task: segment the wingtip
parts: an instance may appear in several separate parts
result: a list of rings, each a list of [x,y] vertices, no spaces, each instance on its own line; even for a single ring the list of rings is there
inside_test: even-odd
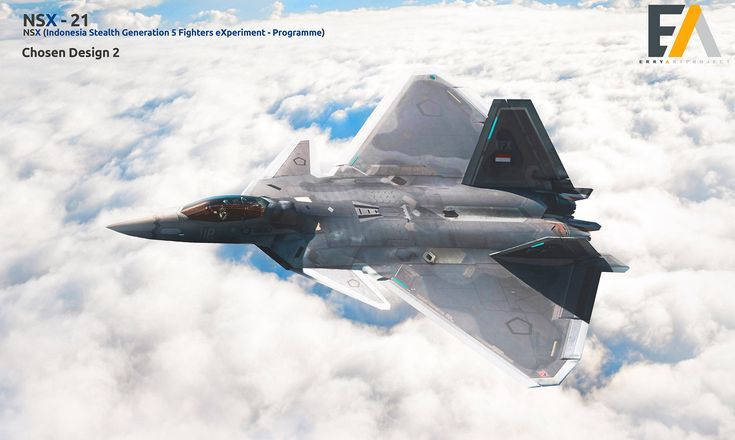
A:
[[[609,267],[611,272],[618,273],[623,273],[627,272],[631,267],[623,263],[619,260],[613,256],[608,254],[600,255],[605,261]]]
[[[387,311],[391,309],[391,306],[389,302],[384,302],[386,303],[381,303],[374,306],[375,307],[380,310],[383,311]]]

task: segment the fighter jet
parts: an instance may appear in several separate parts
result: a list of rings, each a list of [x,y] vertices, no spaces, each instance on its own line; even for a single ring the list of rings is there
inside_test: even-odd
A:
[[[355,151],[348,163],[336,166],[328,175],[314,176],[309,142],[303,140],[277,157],[264,177],[253,181],[241,195],[215,196],[189,203],[176,212],[110,225],[109,229],[132,236],[167,241],[250,244],[258,247],[280,265],[378,309],[390,309],[389,295],[396,295],[529,387],[558,385],[581,359],[601,272],[624,272],[629,268],[611,256],[598,253],[590,243],[590,232],[600,229],[599,224],[574,218],[575,203],[588,198],[593,189],[574,187],[530,99],[494,99],[486,116],[476,96],[431,73],[414,75],[390,97],[382,100],[353,140]]]

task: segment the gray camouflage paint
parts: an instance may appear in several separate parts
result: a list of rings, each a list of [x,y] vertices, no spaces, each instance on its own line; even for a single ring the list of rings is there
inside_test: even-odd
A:
[[[611,257],[602,257],[589,246],[583,255],[541,261],[534,253],[552,239],[563,246],[564,240],[590,240],[589,228],[582,227],[564,210],[575,203],[561,199],[584,200],[591,190],[573,188],[552,146],[529,101],[497,101],[487,119],[462,92],[434,74],[413,76],[391,101],[383,103],[357,137],[359,147],[349,164],[338,167],[330,177],[312,176],[308,141],[300,142],[269,177],[248,186],[248,195],[266,198],[268,206],[263,217],[245,220],[195,221],[179,212],[108,226],[113,230],[138,237],[171,241],[255,244],[287,269],[312,276],[347,294],[384,309],[386,294],[396,294],[530,386],[559,384],[580,359],[588,324],[566,309],[567,304],[524,277],[523,268],[553,260],[567,262],[571,271],[566,286],[588,280],[573,270],[583,267],[583,275],[627,269]],[[540,139],[519,149],[527,156],[545,148],[550,156],[526,161],[519,170],[525,183],[537,178],[529,169],[561,170],[558,180],[538,186],[553,189],[539,192],[532,182],[520,189],[493,189],[492,175],[482,175],[483,188],[470,186],[468,164],[479,167],[485,150],[494,147],[488,134],[494,110],[523,105]],[[510,251],[516,247],[530,256],[520,258]],[[556,288],[565,299],[573,287]],[[514,271],[513,261],[522,263],[521,272]],[[563,209],[553,207],[559,200],[564,203]],[[589,301],[594,302],[595,282]]]

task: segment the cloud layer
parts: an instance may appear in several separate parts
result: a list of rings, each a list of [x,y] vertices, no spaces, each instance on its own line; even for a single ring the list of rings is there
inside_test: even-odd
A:
[[[0,217],[5,226],[0,266],[0,438],[336,438],[544,438],[555,432],[571,438],[734,438],[735,385],[728,372],[735,363],[735,256],[735,153],[735,69],[731,66],[695,65],[639,66],[646,49],[645,14],[559,8],[538,9],[515,6],[442,5],[384,10],[288,15],[278,26],[326,28],[326,39],[74,40],[74,45],[120,46],[122,59],[100,61],[21,59],[19,40],[0,40],[0,134],[0,183],[5,189]],[[596,188],[590,200],[579,204],[578,217],[600,222],[604,228],[593,237],[596,247],[631,264],[629,274],[603,277],[582,364],[561,388],[526,390],[424,319],[413,315],[394,326],[374,326],[342,317],[351,302],[313,295],[310,283],[295,277],[283,279],[255,268],[250,253],[224,259],[219,246],[150,242],[120,236],[103,228],[113,221],[178,207],[203,195],[238,192],[285,146],[308,137],[320,151],[324,166],[347,160],[347,141],[334,136],[319,119],[326,109],[335,117],[375,105],[387,87],[409,69],[435,64],[489,101],[495,97],[531,97],[576,185]],[[724,56],[733,57],[735,9],[727,7],[705,14]],[[0,23],[4,36],[17,23]],[[693,38],[691,56],[702,52]],[[206,11],[201,18],[228,17]],[[69,46],[69,40],[43,43]]]

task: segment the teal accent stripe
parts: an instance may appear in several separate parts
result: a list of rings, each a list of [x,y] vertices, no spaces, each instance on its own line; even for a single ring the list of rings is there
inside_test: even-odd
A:
[[[494,132],[495,127],[498,120],[498,117],[496,116],[492,125],[487,140],[488,138],[488,142],[492,136]]]
[[[537,243],[531,246],[531,248],[534,248],[539,247],[545,244],[543,243],[545,242],[539,242],[541,243]]]
[[[351,160],[349,164],[350,166],[354,166],[354,165],[357,161],[359,159],[359,155],[355,155],[353,159]]]
[[[390,278],[398,285],[406,290],[410,290],[409,286],[403,281],[395,277]]]

